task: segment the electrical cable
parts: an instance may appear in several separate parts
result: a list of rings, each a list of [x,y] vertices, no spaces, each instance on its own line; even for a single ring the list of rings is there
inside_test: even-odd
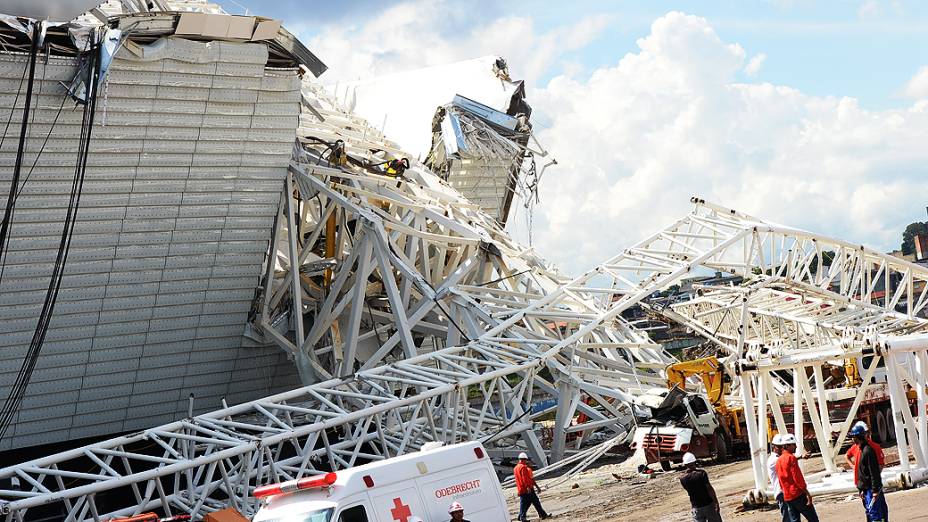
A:
[[[13,102],[11,106],[11,111],[2,136],[0,136],[0,148],[1,148],[9,129],[18,100],[24,82],[29,69],[28,67],[24,67],[23,73]]]
[[[59,118],[64,106],[68,99],[68,95],[63,95],[61,104],[60,104],[55,117],[41,147],[40,148],[32,165],[23,180],[14,198],[14,203],[19,197],[29,180],[31,175],[42,155],[51,135],[56,127]]]
[[[9,231],[13,218],[15,194],[19,184],[25,150],[26,138],[31,108],[32,96],[35,79],[35,69],[38,53],[38,45],[42,28],[42,24],[34,24],[30,55],[28,80],[21,124],[19,141],[16,156],[7,202],[2,222],[0,226],[0,252],[4,259],[8,249]],[[2,272],[0,272],[0,284],[2,284]],[[13,111],[11,109],[11,120]]]
[[[99,42],[91,47],[87,60],[87,96],[84,105],[83,116],[72,187],[56,259],[46,295],[31,342],[21,368],[0,413],[0,439],[2,439],[14,416],[18,412],[35,367],[51,321],[60,288],[72,238],[86,171],[96,107],[100,63],[98,55],[100,47]],[[17,186],[15,182],[11,188],[11,195]],[[30,84],[34,77],[34,73],[30,79]]]
[[[455,327],[465,340],[467,342],[471,342],[472,340],[465,332],[448,312],[441,304],[440,300],[436,298],[433,301],[445,315],[452,324]]]

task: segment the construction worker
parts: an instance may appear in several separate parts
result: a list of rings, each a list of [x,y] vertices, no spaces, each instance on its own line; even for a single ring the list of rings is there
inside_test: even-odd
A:
[[[470,522],[464,518],[464,508],[459,502],[455,501],[449,507],[448,511],[451,516],[451,522]]]
[[[697,468],[697,459],[694,454],[688,452],[683,455],[683,463],[686,468],[680,479],[681,484],[687,492],[691,502],[693,522],[722,522],[719,502],[715,491],[709,481],[708,475],[705,470]]]
[[[528,456],[524,451],[518,455],[519,462],[514,469],[514,475],[520,503],[518,521],[525,522],[527,519],[527,512],[530,505],[533,506],[541,519],[545,519],[549,516],[542,506],[539,498],[537,494],[541,491],[539,486],[534,480],[532,470],[529,463]]]
[[[790,522],[799,522],[803,516],[810,522],[818,522],[818,518],[811,495],[808,491],[801,468],[795,455],[796,441],[794,435],[787,433],[782,436],[781,440],[782,448],[775,465],[777,476],[784,500],[788,509]]]
[[[782,522],[790,522],[788,508],[783,498],[783,494],[779,482],[776,469],[776,463],[782,451],[782,435],[776,434],[773,438],[771,444],[771,453],[768,458],[767,463],[768,475],[772,491],[780,511]]]
[[[878,463],[881,468],[885,465],[885,458],[880,445],[873,441],[870,435],[869,429],[867,425],[864,421],[857,421],[849,432],[849,435],[859,428],[865,435],[869,446],[873,449],[877,457]],[[845,459],[848,465],[853,469],[854,475],[854,483],[857,484],[858,474],[859,448],[856,444],[852,444],[845,455]]]
[[[861,426],[854,426],[849,433],[853,438],[855,444],[859,449],[855,464],[855,482],[861,499],[863,503],[868,522],[888,522],[888,508],[883,491],[881,476],[881,467],[878,460],[876,451],[870,446],[866,432]]]

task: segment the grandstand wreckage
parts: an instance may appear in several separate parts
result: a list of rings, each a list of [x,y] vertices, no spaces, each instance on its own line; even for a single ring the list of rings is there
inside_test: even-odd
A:
[[[416,450],[429,441],[481,440],[495,458],[509,458],[524,450],[544,466],[582,457],[631,439],[637,422],[647,415],[633,400],[649,389],[665,386],[664,368],[676,360],[622,316],[633,307],[644,306],[710,340],[733,379],[729,402],[744,409],[756,487],[747,495],[756,502],[765,499],[768,429],[802,432],[801,415],[788,427],[780,406],[806,411],[825,470],[811,491],[849,490],[850,480],[834,463],[861,402],[876,385],[890,394],[901,463],[883,472],[889,482],[903,488],[928,478],[928,417],[926,411],[928,269],[861,246],[780,225],[694,198],[691,213],[577,277],[564,276],[502,230],[512,197],[537,180],[533,160],[548,155],[533,139],[527,116],[463,98],[438,113],[430,163],[441,175],[416,161],[305,74],[294,150],[278,183],[280,202],[264,243],[268,253],[247,320],[243,344],[282,350],[297,369],[304,386],[0,469],[1,484],[19,483],[0,490],[0,515],[9,522],[56,515],[67,521],[102,520],[154,510],[197,517],[229,505],[248,515],[258,507],[250,492],[258,485],[335,470]],[[692,300],[657,306],[648,298],[689,276],[716,271],[744,276],[740,286],[703,287]],[[466,180],[468,169],[505,188],[476,204],[463,195],[486,186]],[[823,369],[852,360],[860,371],[860,381],[841,383]],[[839,421],[828,408],[829,397],[839,392],[855,402]],[[540,418],[554,418],[551,442],[542,442]],[[120,49],[113,66],[131,58]]]

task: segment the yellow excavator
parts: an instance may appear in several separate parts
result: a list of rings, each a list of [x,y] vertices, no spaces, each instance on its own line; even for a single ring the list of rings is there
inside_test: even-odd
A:
[[[742,408],[727,405],[726,396],[730,388],[731,378],[720,361],[713,356],[675,363],[666,368],[667,390],[655,389],[640,397],[641,403],[652,408],[652,418],[639,427],[633,446],[641,445],[648,464],[659,463],[664,470],[670,470],[671,464],[680,462],[684,453],[691,452],[699,458],[713,457],[722,462],[734,453],[742,453],[747,441],[741,425]],[[705,387],[706,397],[692,389],[687,390],[687,380],[692,377],[698,377]]]

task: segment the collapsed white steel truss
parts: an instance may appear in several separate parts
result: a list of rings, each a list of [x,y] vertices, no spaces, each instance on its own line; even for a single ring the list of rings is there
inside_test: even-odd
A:
[[[499,456],[526,449],[546,463],[548,446],[554,459],[565,453],[568,431],[580,442],[599,429],[626,437],[633,425],[629,394],[661,383],[657,370],[673,360],[621,319],[620,313],[648,294],[645,290],[629,296],[611,288],[596,288],[597,269],[569,282],[545,267],[535,254],[511,241],[492,218],[480,212],[430,173],[416,166],[401,177],[390,177],[335,160],[321,166],[322,155],[302,149],[284,188],[277,239],[286,238],[284,269],[275,272],[274,259],[269,260],[265,289],[255,316],[256,330],[291,353],[308,381],[321,380],[302,389],[1,470],[0,478],[17,477],[26,488],[0,491],[6,520],[21,520],[50,503],[67,520],[95,520],[157,508],[196,516],[229,504],[248,514],[256,508],[249,494],[254,485],[350,466],[359,461],[388,457],[415,449],[431,440],[481,439]],[[371,162],[371,149],[394,150],[389,143],[366,141],[377,134],[352,117],[319,103],[327,99],[317,92],[313,138],[327,144],[342,140],[344,153]],[[558,427],[549,446],[540,444],[533,420],[554,411]],[[335,241],[334,256],[321,259],[315,246],[324,233]],[[361,356],[365,341],[377,339],[376,350]],[[578,411],[587,421],[569,425]],[[312,319],[312,326],[304,329],[303,314]],[[532,410],[532,406],[547,401],[548,407]]]
[[[764,452],[768,406],[784,431],[775,392],[796,383],[795,404],[808,406],[829,471],[848,425],[832,446],[822,363],[867,354],[890,359],[888,385],[895,406],[905,404],[905,384],[918,391],[917,415],[896,407],[902,484],[921,479],[926,468],[925,359],[920,313],[928,298],[928,272],[920,267],[855,245],[780,226],[694,199],[694,212],[577,278],[565,279],[507,236],[492,219],[418,164],[398,175],[377,171],[380,165],[403,154],[366,123],[345,112],[319,90],[309,88],[301,132],[302,139],[285,186],[274,245],[284,245],[283,255],[270,258],[263,290],[256,301],[253,337],[278,344],[294,356],[307,387],[0,470],[0,479],[17,477],[24,488],[0,491],[0,511],[9,522],[52,508],[66,520],[98,520],[156,509],[200,515],[228,505],[250,514],[256,507],[249,493],[255,485],[337,469],[414,450],[426,442],[481,439],[498,456],[525,449],[542,462],[563,458],[570,432],[579,445],[598,429],[626,435],[635,420],[628,404],[635,394],[664,383],[659,371],[673,359],[622,319],[621,314],[655,292],[694,274],[719,270],[748,277],[744,288],[712,290],[694,301],[660,311],[696,329],[731,352],[730,365],[740,373],[758,491],[764,488],[763,476],[757,473]],[[535,420],[552,412],[556,415],[550,443],[541,443]],[[874,302],[883,280],[884,302]],[[792,380],[776,373],[792,368]],[[811,366],[811,381],[800,370]]]

